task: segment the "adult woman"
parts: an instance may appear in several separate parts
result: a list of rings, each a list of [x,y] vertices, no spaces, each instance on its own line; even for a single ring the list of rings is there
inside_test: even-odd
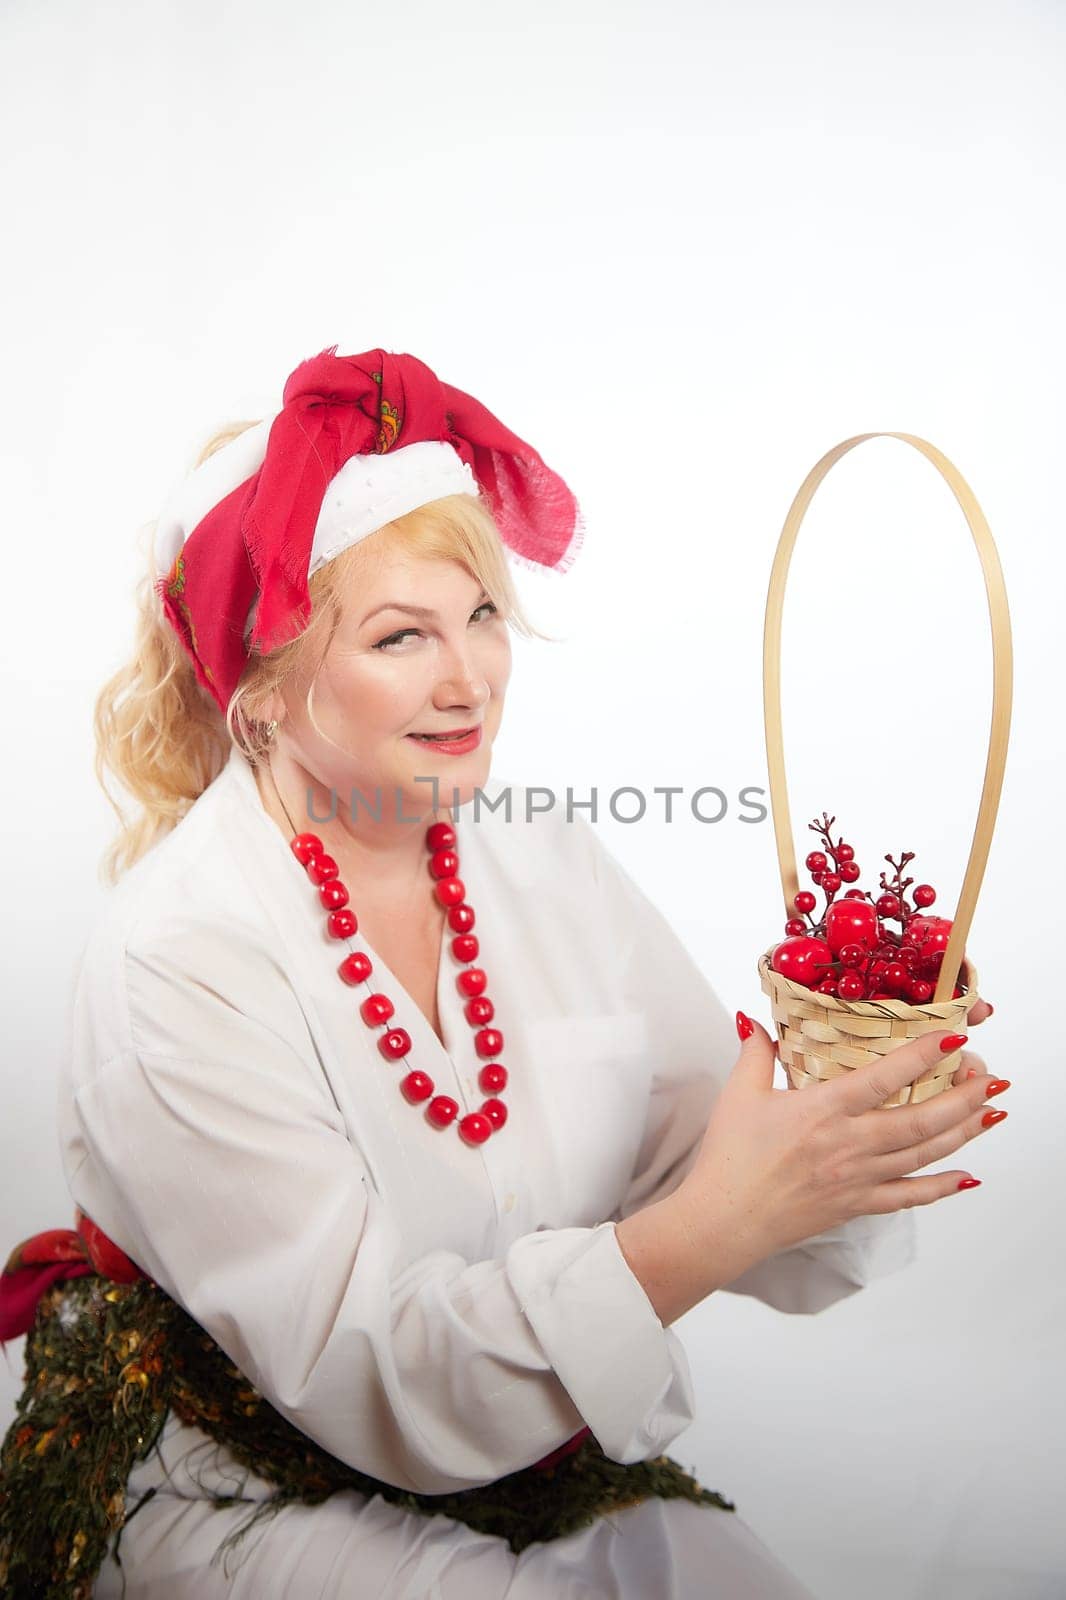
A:
[[[798,1147],[800,1096],[766,1095],[774,1059],[764,1030],[749,1028],[742,1069],[728,1079],[734,1025],[667,925],[582,821],[527,813],[521,788],[476,815],[511,671],[507,621],[522,623],[494,529],[514,553],[562,567],[572,552],[577,507],[533,451],[413,358],[376,350],[342,359],[327,351],[291,375],[280,415],[210,454],[161,519],[157,542],[167,623],[147,614],[136,664],[100,697],[100,746],[146,809],[121,846],[129,866],[86,948],[75,1004],[71,1070],[59,1096],[64,1166],[77,1205],[217,1343],[254,1390],[315,1445],[380,1483],[428,1497],[479,1489],[581,1446],[633,1467],[658,1456],[692,1418],[692,1381],[671,1321],[717,1286],[755,1294],[787,1310],[815,1310],[908,1259],[912,1241],[899,1179],[915,1152],[870,1149],[846,1176],[825,1181],[862,1106],[825,1094],[825,1115],[804,1125],[819,1161]],[[581,1529],[515,1549],[466,1523],[346,1488],[316,1505],[289,1503],[249,1533],[238,1561],[214,1562],[223,1538],[274,1486],[176,1412],[129,1478],[121,1563],[104,1561],[97,1595],[276,1595],[805,1594],[731,1508],[651,1493]],[[940,1098],[941,1153],[972,1136],[986,1076]],[[911,1201],[949,1192],[948,1174],[915,1180]],[[924,1067],[913,1049],[892,1058],[900,1083]],[[742,1155],[741,1180],[724,1185],[722,1152]]]

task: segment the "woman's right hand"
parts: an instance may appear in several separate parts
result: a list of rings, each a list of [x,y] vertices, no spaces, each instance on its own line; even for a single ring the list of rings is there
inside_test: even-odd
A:
[[[882,1103],[904,1085],[915,1081],[941,1057],[941,1041],[958,1036],[939,1030],[901,1046],[865,1066],[793,1094],[774,1088],[775,1045],[762,1025],[755,1023],[714,1106],[693,1168],[671,1198],[686,1234],[718,1277],[716,1288],[765,1258],[857,1216],[891,1212],[936,1201],[956,1192],[965,1168],[912,1178],[906,1174],[946,1157],[985,1129],[981,1120],[992,1079],[979,1056],[965,1053],[962,1065],[976,1069],[977,1076],[913,1105],[886,1107]]]

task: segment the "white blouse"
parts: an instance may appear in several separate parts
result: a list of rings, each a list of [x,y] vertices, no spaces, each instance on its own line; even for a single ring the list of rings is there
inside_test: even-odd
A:
[[[73,1005],[71,1050],[59,1093],[60,1149],[72,1199],[208,1331],[275,1408],[340,1460],[389,1484],[437,1494],[491,1482],[542,1457],[587,1423],[609,1458],[630,1463],[663,1453],[694,1418],[693,1386],[684,1347],[674,1328],[664,1328],[619,1248],[613,1223],[674,1189],[693,1161],[711,1106],[739,1050],[733,1021],[668,924],[584,821],[550,811],[525,822],[524,789],[508,785],[513,811],[458,812],[458,849],[509,1074],[506,1124],[478,1148],[431,1124],[398,1092],[399,1077],[417,1066],[466,1113],[480,1105],[479,1065],[446,929],[436,985],[445,1044],[364,937],[331,940],[320,900],[261,802],[251,769],[238,751],[181,822],[111,890],[83,954]],[[914,1258],[914,1215],[904,1212],[856,1219],[762,1262],[728,1287],[788,1312],[815,1312]],[[357,1007],[380,987],[414,1042],[406,1065],[385,1062]],[[376,970],[354,990],[336,972],[349,948],[366,951]]]

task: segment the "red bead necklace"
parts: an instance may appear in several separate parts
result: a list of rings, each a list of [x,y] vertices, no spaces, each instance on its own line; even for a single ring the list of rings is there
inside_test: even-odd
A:
[[[460,877],[455,831],[450,825],[438,821],[427,828],[426,842],[436,898],[445,908],[452,933],[451,953],[466,968],[456,976],[457,987],[466,1000],[464,1015],[475,1032],[474,1043],[478,1056],[495,1059],[503,1048],[503,1034],[488,1025],[494,1017],[494,1005],[485,993],[487,977],[483,968],[472,965],[479,953],[479,940],[471,933],[476,915],[466,900],[466,889]],[[357,917],[349,905],[349,891],[339,878],[339,867],[316,834],[306,832],[293,836],[289,847],[315,886],[327,914],[326,925],[329,937],[348,941],[358,929]],[[488,1058],[479,1073],[478,1084],[489,1095],[480,1108],[458,1119],[457,1130],[464,1141],[473,1146],[481,1145],[507,1121],[507,1108],[497,1094],[507,1085],[507,1069],[500,1061]],[[362,1019],[372,1029],[384,1028],[376,1043],[385,1060],[406,1065],[413,1041],[404,1027],[387,1027],[396,1010],[386,994],[372,990],[359,1006]],[[456,1119],[460,1108],[454,1097],[434,1094],[434,1081],[424,1072],[413,1068],[399,1081],[399,1088],[411,1105],[425,1104],[425,1117],[435,1128],[444,1129]],[[338,966],[338,974],[347,985],[368,984],[374,967],[365,953],[352,950]]]

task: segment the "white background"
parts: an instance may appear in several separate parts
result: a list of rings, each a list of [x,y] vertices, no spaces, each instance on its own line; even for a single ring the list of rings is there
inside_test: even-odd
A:
[[[328,345],[412,351],[527,437],[576,490],[589,528],[572,574],[519,577],[534,616],[561,644],[516,643],[516,668],[493,776],[600,795],[602,835],[672,920],[726,1001],[770,1021],[754,962],[781,925],[772,825],[738,821],[738,790],[764,783],[760,633],[770,562],[793,493],[825,450],[860,431],[911,431],[943,449],[973,487],[998,543],[1010,597],[1017,660],[1012,744],[996,836],[969,947],[996,1015],[973,1042],[1013,1087],[999,1102],[1011,1117],[945,1165],[967,1165],[984,1184],[918,1212],[921,1262],[811,1319],[716,1294],[681,1324],[698,1389],[699,1420],[672,1451],[737,1508],[823,1600],[1037,1600],[1065,1592],[1062,1150],[1066,1115],[1060,1030],[1063,512],[1061,508],[1066,14],[1056,3],[701,4],[664,0],[515,4],[65,3],[7,0],[0,22],[3,191],[1,451],[3,472],[4,1038],[0,1108],[0,1257],[29,1233],[73,1223],[53,1131],[55,1080],[77,960],[104,893],[96,871],[113,819],[92,775],[91,707],[101,683],[130,653],[139,536],[205,434],[228,417],[257,417],[298,361]],[[788,591],[784,643],[787,758],[796,838],[823,808],[835,813],[865,867],[908,847],[950,916],[969,846],[987,746],[991,651],[981,574],[961,511],[933,467],[904,442],[876,438],[835,467],[805,521]],[[665,820],[655,785],[720,786],[732,803],[720,824]],[[612,820],[606,800],[619,785],[642,787],[652,803],[639,824]],[[2,1426],[21,1384],[21,1340],[0,1364]]]

